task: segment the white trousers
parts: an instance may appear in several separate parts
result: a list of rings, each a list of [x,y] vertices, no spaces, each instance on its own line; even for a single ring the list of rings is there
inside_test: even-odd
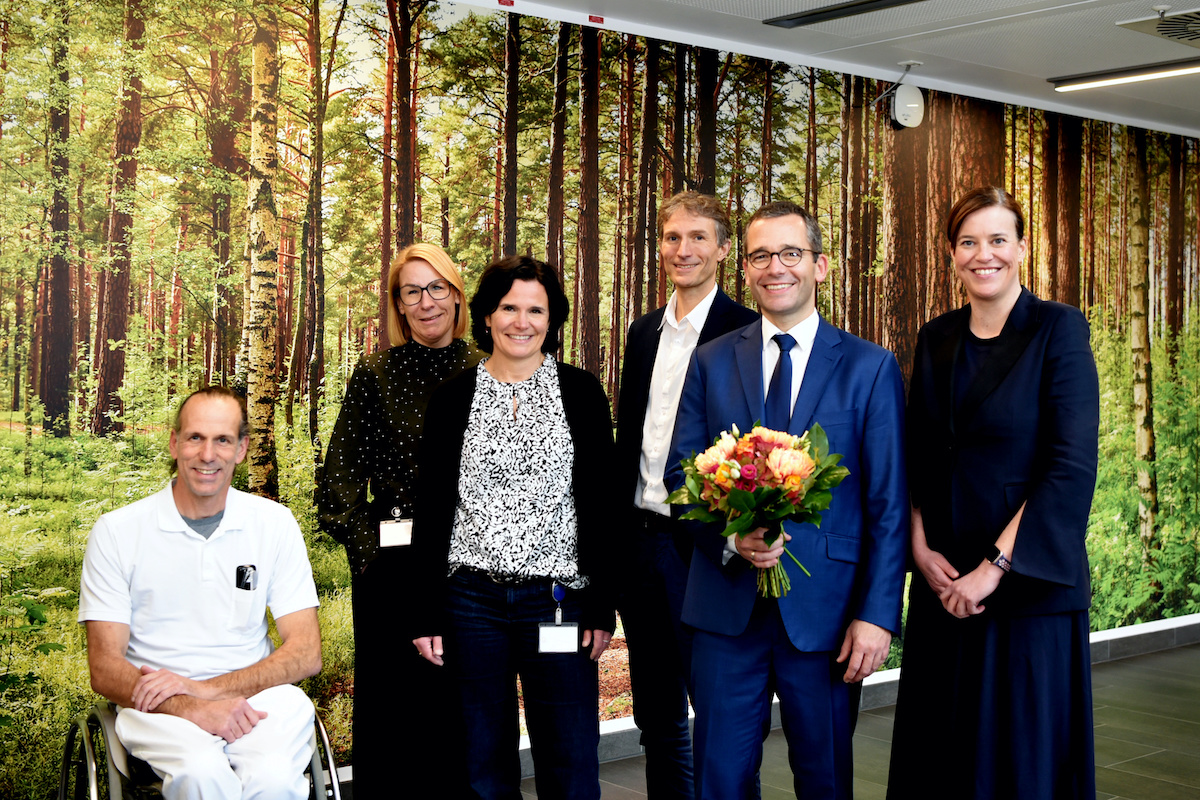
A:
[[[208,733],[188,720],[167,714],[149,713],[123,707],[118,713],[116,728],[118,737],[132,755],[147,762],[163,780],[163,795],[166,800],[238,800],[294,798],[304,800],[308,797],[308,783],[303,773],[312,758],[311,740],[314,722],[314,709],[311,701],[297,686],[281,685],[263,691],[248,699],[252,708],[269,713],[249,733],[232,743]]]

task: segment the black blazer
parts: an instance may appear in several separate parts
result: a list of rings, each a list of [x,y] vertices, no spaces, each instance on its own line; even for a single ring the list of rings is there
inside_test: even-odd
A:
[[[999,344],[958,405],[954,402],[955,370],[970,318],[969,306],[944,314],[925,325],[918,336],[907,416],[909,481],[913,505],[921,509],[929,547],[942,553],[963,574],[978,566],[1022,503],[1026,504],[1012,556],[1013,569],[987,603],[989,613],[1033,614],[1087,609],[1090,603],[1090,578],[1084,540],[1096,480],[1099,418],[1098,379],[1086,320],[1078,308],[1041,300],[1024,288],[1004,327]]]
[[[445,634],[444,612],[447,565],[453,521],[457,504],[463,440],[476,387],[477,369],[469,369],[438,387],[430,398],[422,443],[413,534],[415,571],[412,577],[414,637]],[[615,630],[615,600],[612,559],[616,534],[610,524],[612,496],[605,488],[606,477],[613,475],[613,446],[611,416],[607,397],[598,380],[586,371],[560,362],[557,366],[563,405],[575,450],[572,472],[572,485],[578,521],[578,564],[580,573],[590,579],[583,593],[584,610],[581,625],[585,629]]]
[[[618,405],[616,442],[618,465],[615,500],[623,509],[632,507],[638,479],[644,423],[665,306],[635,320],[630,326],[627,334]],[[759,319],[759,313],[735,303],[719,287],[699,337],[698,346],[729,332],[745,326]]]

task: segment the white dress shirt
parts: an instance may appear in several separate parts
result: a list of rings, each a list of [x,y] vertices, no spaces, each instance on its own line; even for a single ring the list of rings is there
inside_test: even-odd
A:
[[[808,317],[789,330],[783,331],[777,327],[764,316],[762,320],[762,330],[763,348],[762,352],[763,382],[763,396],[765,400],[780,353],[780,349],[773,337],[780,333],[788,333],[795,339],[796,343],[789,352],[792,362],[792,382],[789,409],[793,409],[813,347],[819,323],[819,315],[814,311]]]
[[[681,320],[676,319],[678,294],[674,291],[666,306],[660,326],[660,336],[650,384],[649,396],[642,432],[642,450],[639,462],[639,474],[634,501],[635,505],[645,510],[669,516],[671,507],[666,503],[668,493],[663,480],[679,403],[690,357],[697,345],[699,337],[717,293],[715,283],[709,293]]]

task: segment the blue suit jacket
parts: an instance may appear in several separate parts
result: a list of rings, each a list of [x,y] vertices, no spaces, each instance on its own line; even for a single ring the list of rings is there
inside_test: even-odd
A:
[[[778,604],[790,641],[803,652],[838,650],[847,625],[856,618],[899,632],[909,523],[909,507],[904,455],[904,394],[902,377],[893,354],[820,320],[814,344],[788,430],[799,435],[818,421],[827,434],[832,452],[841,454],[850,474],[833,492],[833,500],[820,525],[785,523],[785,530],[793,537],[787,547],[813,575],[807,578],[786,555],[782,561],[791,579],[791,590]],[[667,481],[671,489],[683,484],[679,460],[710,447],[715,437],[735,424],[744,432],[764,416],[761,322],[756,322],[697,349],[692,358],[678,412]],[[697,557],[693,557],[682,619],[698,629],[726,635],[739,635],[746,629],[756,597],[756,570],[736,554],[723,566],[722,525],[694,523]]]

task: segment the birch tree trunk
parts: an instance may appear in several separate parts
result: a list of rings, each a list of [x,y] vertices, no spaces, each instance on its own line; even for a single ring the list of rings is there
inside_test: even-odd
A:
[[[257,8],[253,46],[252,117],[248,209],[251,264],[250,293],[251,299],[246,328],[251,342],[247,377],[248,412],[251,431],[249,453],[249,483],[251,491],[271,498],[278,497],[278,473],[276,465],[274,411],[279,389],[273,369],[275,361],[277,311],[275,304],[278,275],[278,216],[275,203],[274,184],[278,167],[278,153],[276,145],[279,82],[277,17],[273,7],[265,3]]]
[[[1135,434],[1135,450],[1139,496],[1139,536],[1143,549],[1144,561],[1148,567],[1155,562],[1159,544],[1155,529],[1158,506],[1156,477],[1153,466],[1156,454],[1153,408],[1151,349],[1149,325],[1149,235],[1150,229],[1149,186],[1147,175],[1147,135],[1144,129],[1130,128],[1126,131],[1127,142],[1126,155],[1131,173],[1128,218],[1128,241],[1130,280],[1130,323],[1131,349],[1134,365],[1133,409]]]

